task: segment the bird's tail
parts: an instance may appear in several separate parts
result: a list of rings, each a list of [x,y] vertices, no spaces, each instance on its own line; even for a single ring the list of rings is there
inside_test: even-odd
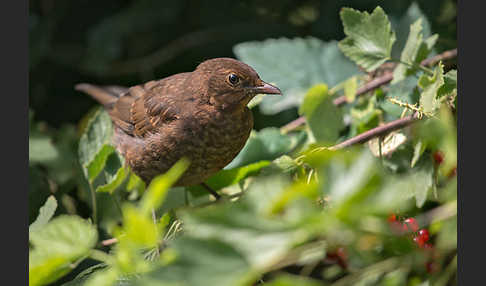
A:
[[[110,86],[102,87],[90,84],[84,83],[79,84],[75,85],[75,90],[81,91],[89,95],[104,106],[108,107],[112,106],[115,101],[123,94],[128,90],[124,87],[114,86]]]

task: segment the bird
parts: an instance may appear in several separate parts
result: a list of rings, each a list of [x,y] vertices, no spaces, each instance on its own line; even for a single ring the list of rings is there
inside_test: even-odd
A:
[[[154,177],[167,171],[179,160],[184,157],[190,160],[189,167],[173,186],[189,186],[201,184],[217,197],[220,197],[203,182],[222,169],[234,159],[244,146],[253,127],[253,116],[247,105],[257,94],[269,94],[282,95],[281,89],[260,79],[259,75],[251,66],[232,58],[213,58],[202,62],[191,72],[178,73],[159,80],[154,80],[127,88],[116,86],[101,86],[85,83],[75,84],[75,89],[89,95],[101,104],[110,116],[114,129],[112,143],[133,172],[137,175],[148,185]]]

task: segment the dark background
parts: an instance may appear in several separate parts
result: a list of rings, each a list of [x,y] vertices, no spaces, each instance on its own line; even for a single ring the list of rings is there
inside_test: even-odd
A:
[[[34,111],[36,121],[46,121],[49,126],[56,128],[67,122],[76,124],[89,109],[96,104],[91,98],[73,90],[75,84],[81,82],[101,84],[115,84],[129,86],[154,79],[165,77],[178,72],[191,71],[203,60],[216,57],[234,57],[232,46],[243,41],[263,40],[268,38],[313,36],[325,40],[341,40],[344,36],[339,16],[340,7],[346,6],[361,10],[371,11],[379,4],[390,17],[400,17],[414,1],[404,0],[382,1],[375,0],[321,1],[272,0],[268,1],[201,1],[179,0],[175,1],[143,0],[134,1],[108,0],[100,1],[30,0],[29,5],[29,108]],[[432,32],[441,34],[436,49],[440,51],[457,47],[455,7],[456,0],[422,0],[417,2],[431,24]],[[295,109],[271,117],[260,115],[256,108],[256,129],[271,125],[278,125],[293,119],[296,115]]]

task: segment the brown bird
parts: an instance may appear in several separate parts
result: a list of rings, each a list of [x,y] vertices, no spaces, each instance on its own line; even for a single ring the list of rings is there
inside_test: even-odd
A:
[[[160,80],[151,81],[128,88],[110,87],[100,87],[89,84],[77,84],[74,89],[87,93],[103,105],[109,114],[114,125],[113,145],[125,158],[132,171],[148,183],[156,176],[165,172],[182,157],[190,158],[191,164],[175,185],[180,186],[188,186],[202,183],[233,160],[243,147],[248,138],[253,125],[253,116],[247,105],[256,94],[282,94],[278,88],[261,80],[255,70],[244,63],[231,58],[216,58],[201,62],[193,72],[179,73]]]

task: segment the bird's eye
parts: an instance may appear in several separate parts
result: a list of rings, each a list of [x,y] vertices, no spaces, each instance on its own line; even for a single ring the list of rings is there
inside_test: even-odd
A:
[[[233,73],[229,75],[228,79],[230,83],[234,85],[238,83],[239,82],[239,78],[235,73],[234,75]]]

